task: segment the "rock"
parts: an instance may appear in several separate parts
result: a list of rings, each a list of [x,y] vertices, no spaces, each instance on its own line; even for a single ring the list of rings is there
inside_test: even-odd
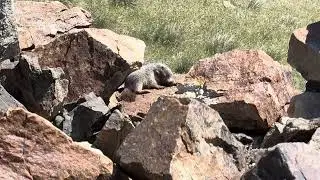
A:
[[[0,114],[3,113],[8,112],[6,111],[10,108],[15,108],[19,107],[24,108],[24,106],[13,97],[6,91],[2,85],[0,85]]]
[[[18,39],[16,27],[14,23],[14,17],[12,13],[13,9],[12,0],[1,0],[0,3],[0,62],[4,60],[8,59],[12,60],[19,55],[20,52]]]
[[[304,92],[304,93],[294,96],[291,101],[290,105],[288,109],[288,116],[294,118],[299,118],[299,117],[307,119],[317,118],[320,117],[320,93],[310,92]]]
[[[320,119],[314,119],[310,120],[301,118],[286,118],[285,122],[284,124],[278,123],[275,124],[269,131],[266,135],[261,145],[262,148],[266,148],[271,147],[279,143],[286,142],[303,142],[308,143],[316,130],[316,129],[320,127]]]
[[[74,7],[70,9],[58,1],[46,2],[22,1],[18,1],[14,4],[16,5],[15,12],[16,22],[18,26],[18,30],[20,47],[23,50],[27,50],[36,48],[42,45],[47,44],[53,40],[58,36],[67,32],[71,30],[77,29],[81,29],[85,27],[89,27],[92,23],[91,14],[83,9],[78,7]]]
[[[320,175],[319,168],[320,152],[312,148],[313,147],[303,143],[283,143],[285,144],[280,144],[273,148],[267,153],[260,160],[257,164],[253,169],[242,176],[242,179],[257,179],[261,180],[278,179],[303,179],[314,180],[318,179]]]
[[[211,58],[199,60],[190,70],[188,74],[193,79],[199,79],[204,82],[206,89],[215,92],[219,96],[211,98],[204,102],[219,112],[226,124],[231,130],[244,131],[258,131],[260,132],[267,131],[271,125],[286,113],[284,108],[286,104],[290,102],[291,97],[296,93],[293,86],[292,79],[291,70],[281,65],[261,50],[234,50],[222,54],[218,54]]]
[[[111,159],[114,160],[114,156],[116,151],[119,147],[125,138],[134,128],[134,126],[128,117],[124,115],[118,110],[117,109],[112,112],[112,113],[105,124],[102,129],[97,136],[97,137],[94,143],[95,147],[99,148],[103,153]]]
[[[250,144],[253,142],[253,138],[245,134],[241,133],[233,133],[233,136],[239,141],[243,144],[245,145]]]
[[[122,106],[124,112],[129,115],[130,119],[135,122],[139,122],[142,121],[149,110],[152,104],[157,101],[158,97],[163,96],[177,96],[176,92],[178,92],[178,88],[175,86],[171,86],[173,87],[167,87],[163,89],[149,89],[147,90],[151,92],[150,93],[144,94],[138,94],[133,102],[125,101],[121,101],[119,102]],[[174,76],[174,80],[178,83],[183,84],[181,83],[185,83],[185,75],[181,74],[175,74]],[[118,95],[119,97],[119,92]]]
[[[284,124],[278,123],[276,122],[269,130],[263,139],[261,146],[262,148],[266,148],[271,147],[277,144],[285,141],[283,135],[283,130],[285,126]]]
[[[161,97],[151,107],[146,117],[125,139],[116,154],[116,161],[124,172],[134,179],[229,179],[239,176],[239,171],[237,167],[237,163],[234,157],[237,151],[242,148],[242,144],[236,140],[225,125],[217,112],[197,100],[168,97]]]
[[[320,34],[319,36],[320,30],[320,22],[316,22],[307,26],[308,27],[295,30],[291,36],[289,44],[288,57],[288,63],[295,68],[299,72],[300,72],[304,79],[309,80],[320,82],[320,74],[317,67],[320,67]]]
[[[69,81],[65,78],[65,74],[61,68],[46,68],[40,69],[37,57],[33,56],[28,53],[24,53],[16,66],[12,69],[3,69],[2,72],[3,81],[2,83],[6,90],[14,97],[20,102],[30,111],[38,114],[50,120],[59,112],[62,108],[63,103],[68,93],[68,85]]]
[[[86,97],[87,101],[80,104],[76,107],[70,112],[62,114],[64,119],[62,127],[63,132],[72,137],[73,141],[91,141],[92,137],[94,140],[94,135],[101,130],[105,123],[108,119],[109,113],[109,109],[106,105],[101,97],[97,97],[93,94]]]
[[[124,81],[126,76],[132,71],[131,67],[144,61],[145,42],[131,37],[117,34],[109,30],[103,29],[88,28],[91,24],[92,20],[90,14],[82,9],[75,7],[70,9],[61,3],[57,2],[40,2],[18,1],[16,13],[17,15],[17,23],[19,26],[19,33],[22,49],[30,51],[39,57],[39,63],[41,68],[46,67],[54,68],[61,67],[68,77],[69,82],[69,92],[65,102],[69,103],[75,101],[83,94],[93,92],[104,99],[107,103],[110,97]]]
[[[17,109],[6,112],[8,113],[0,119],[0,154],[1,158],[0,165],[0,179],[85,179],[98,179],[96,178],[106,179],[110,177],[112,172],[112,161],[107,158],[74,143],[71,139],[55,127],[47,120],[35,114],[26,111],[22,109]]]
[[[82,31],[71,32],[67,34],[60,36],[50,43],[34,49],[33,53],[39,56],[39,63],[41,67],[61,67],[68,76],[70,81],[69,88],[69,93],[67,98],[67,102],[72,102],[79,98],[82,94],[86,93],[93,92],[107,101],[114,91],[123,83],[125,78],[131,71],[129,61],[124,59],[116,53],[119,52],[109,48],[109,44],[106,44],[98,39],[94,39],[88,32],[90,30],[80,30]],[[116,43],[115,39],[109,39],[110,42]],[[120,45],[115,44],[115,48]],[[106,40],[108,38],[106,34],[105,36]],[[138,39],[136,44],[139,44]]]
[[[318,150],[320,150],[320,128],[317,128],[317,129],[312,136],[311,141],[310,139],[309,144],[313,146]]]

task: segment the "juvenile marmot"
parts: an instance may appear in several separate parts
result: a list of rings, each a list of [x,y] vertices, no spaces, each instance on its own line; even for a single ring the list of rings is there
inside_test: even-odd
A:
[[[143,91],[143,89],[162,89],[166,87],[164,86],[172,86],[176,84],[173,78],[173,74],[169,67],[164,64],[160,63],[149,63],[151,64],[144,65],[138,70],[135,71],[129,74],[126,78],[124,85],[124,90],[121,94],[121,99],[124,100],[130,101],[134,101],[136,93],[137,94],[149,93],[147,92],[149,91]]]

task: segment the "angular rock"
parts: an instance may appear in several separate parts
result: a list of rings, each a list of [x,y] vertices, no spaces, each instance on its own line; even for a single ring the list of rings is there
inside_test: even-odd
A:
[[[30,113],[21,109],[16,109],[14,110],[8,111],[6,115],[0,118],[0,154],[1,158],[0,165],[0,178],[3,179],[98,179],[96,178],[106,179],[110,177],[112,172],[112,163],[107,157],[99,155],[92,151],[75,144],[71,139],[55,127],[47,120],[35,114]]]
[[[117,54],[118,50],[110,49],[111,47],[102,40],[94,39],[91,35],[92,32],[88,33],[89,30],[80,30],[82,31],[71,32],[67,34],[60,36],[50,43],[39,47],[32,52],[39,56],[39,63],[41,67],[61,67],[68,76],[70,81],[69,92],[67,99],[67,103],[73,101],[79,98],[82,94],[86,93],[93,92],[107,100],[118,87],[123,83],[125,78],[131,71],[129,61],[131,60],[126,60]],[[115,44],[117,41],[113,39],[109,39],[109,41]],[[113,47],[115,48],[119,46],[118,45]],[[139,44],[137,39],[137,44]]]
[[[318,150],[320,150],[320,128],[317,128],[317,129],[312,136],[311,141],[310,139],[309,144],[313,146]]]
[[[56,115],[62,108],[63,103],[68,93],[68,85],[69,81],[65,78],[65,74],[61,68],[46,68],[40,69],[37,57],[33,56],[28,53],[24,53],[16,66],[12,69],[2,69],[2,76],[4,80],[2,83],[6,90],[14,97],[20,102],[30,111],[38,114],[46,118],[50,119]]]
[[[302,179],[315,180],[319,178],[320,174],[319,170],[320,166],[319,162],[320,158],[320,152],[316,150],[311,146],[304,143],[286,143],[278,145],[274,148],[269,151],[257,164],[252,170],[243,175],[241,179],[257,179],[261,180],[278,179]]]
[[[95,134],[101,130],[105,123],[108,119],[109,113],[109,109],[106,105],[101,97],[97,97],[93,94],[92,98],[91,96],[85,98],[88,100],[80,104],[76,107],[70,112],[66,112],[63,114],[62,127],[63,132],[72,137],[73,141],[91,141]]]
[[[14,23],[13,8],[12,0],[1,0],[0,3],[0,62],[4,60],[9,59],[11,60],[18,56],[20,52],[18,38],[17,33],[16,26]]]
[[[288,63],[292,66],[308,81],[310,80],[320,82],[320,74],[318,70],[320,66],[320,22],[316,22],[307,26],[308,27],[295,30],[291,36],[289,44],[288,57]]]
[[[94,141],[94,146],[98,148],[107,156],[111,159],[114,160],[116,150],[117,150],[125,138],[134,128],[134,126],[128,117],[123,114],[118,110],[117,109],[112,112],[112,113],[103,127],[97,136],[95,142]]]
[[[10,108],[15,108],[19,107],[24,108],[24,106],[13,97],[6,91],[2,85],[0,85],[0,113],[5,113]]]
[[[26,50],[36,48],[42,45],[48,44],[50,42],[56,37],[69,31],[75,29],[80,29],[85,27],[89,27],[92,23],[91,14],[83,9],[78,7],[74,7],[70,9],[68,7],[57,1],[47,2],[23,1],[18,1],[14,4],[16,5],[15,12],[16,22],[18,26],[18,30],[20,47],[22,50]]]
[[[222,54],[218,54],[211,58],[201,60],[191,68],[188,74],[193,79],[198,79],[204,82],[205,89],[216,92],[218,97],[208,98],[210,99],[204,102],[213,108],[218,111],[228,127],[235,130],[256,131],[265,131],[282,116],[286,114],[284,107],[290,100],[292,96],[296,93],[293,86],[292,79],[291,70],[281,65],[261,50],[234,50]]]
[[[234,156],[238,150],[242,149],[242,144],[235,139],[223,122],[218,113],[209,107],[195,100],[165,97],[161,97],[151,107],[144,121],[139,125],[127,136],[117,152],[117,161],[123,171],[134,179],[229,179],[239,176],[239,171]]]
[[[316,130],[316,129],[320,127],[320,119],[314,119],[310,120],[301,118],[285,118],[285,123],[281,124],[282,123],[276,123],[269,131],[264,138],[264,139],[261,145],[262,148],[267,148],[283,142],[303,142],[308,143]]]
[[[54,68],[61,67],[67,75],[69,82],[69,92],[66,101],[71,102],[75,101],[83,94],[93,92],[104,99],[107,102],[112,93],[123,83],[126,76],[132,71],[130,66],[134,66],[137,62],[143,62],[144,56],[145,44],[143,41],[127,36],[117,34],[109,30],[104,29],[86,28],[91,25],[92,20],[89,13],[80,8],[74,7],[70,9],[61,3],[57,2],[46,2],[18,1],[16,10],[19,28],[19,33],[22,49],[30,51],[39,57],[39,63],[41,68],[46,67]]]
[[[288,116],[294,118],[299,118],[299,117],[307,119],[317,118],[320,117],[320,93],[312,92],[304,92],[304,93],[294,96],[291,101],[290,105],[288,109]]]

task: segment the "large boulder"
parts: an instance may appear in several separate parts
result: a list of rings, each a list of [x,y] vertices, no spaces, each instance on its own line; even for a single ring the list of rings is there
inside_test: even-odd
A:
[[[113,163],[106,157],[99,154],[94,151],[76,144],[66,135],[56,128],[47,120],[35,114],[26,111],[22,109],[16,109],[7,112],[4,116],[0,118],[0,154],[1,158],[0,165],[0,179],[98,179],[96,178],[106,179],[111,176]]]
[[[67,96],[68,92],[68,87],[69,81],[67,80],[63,71],[61,68],[45,68],[41,69],[38,63],[38,58],[29,53],[29,54],[24,53],[19,60],[18,64],[13,67],[15,68],[2,69],[1,75],[4,79],[2,83],[6,90],[20,102],[25,105],[28,110],[36,113],[46,118],[50,119],[56,115],[62,108],[64,101]]]
[[[14,23],[14,19],[12,9],[13,7],[12,0],[1,0],[0,3],[0,62],[4,60],[10,59],[11,60],[15,58],[19,53],[20,52],[17,33],[15,24]]]
[[[93,92],[107,101],[111,95],[124,81],[126,76],[132,71],[130,66],[138,62],[143,62],[145,45],[143,41],[127,36],[117,34],[109,30],[104,30],[92,28],[85,28],[90,26],[92,20],[90,14],[82,9],[74,7],[70,9],[58,2],[33,2],[17,1],[17,23],[19,27],[19,33],[22,49],[29,51],[39,57],[39,63],[41,68],[46,67],[54,68],[61,67],[66,74],[69,81],[69,90],[66,102],[76,101],[82,94]]]
[[[239,172],[237,160],[235,159],[237,152],[242,149],[242,144],[236,140],[230,132],[217,112],[204,104],[194,99],[166,97],[160,97],[151,107],[146,117],[125,139],[116,154],[116,161],[124,172],[134,179],[230,179],[239,176]]]
[[[242,179],[252,179],[267,180],[272,179],[276,180],[285,179],[300,179],[315,180],[319,179],[320,174],[319,167],[320,169],[320,164],[318,163],[320,159],[320,152],[311,146],[304,143],[283,143],[285,144],[280,144],[273,148],[268,151],[260,160],[254,168],[242,176]]]
[[[219,112],[228,127],[232,129],[252,131],[265,131],[282,116],[286,114],[285,105],[289,103],[292,96],[296,93],[293,86],[291,73],[291,69],[281,65],[261,50],[235,50],[221,54],[218,54],[213,57],[200,60],[191,68],[188,74],[193,79],[197,79],[203,82],[204,90],[216,92],[216,96],[206,100],[206,103]]]
[[[320,117],[320,93],[318,92],[308,92],[308,91],[301,94],[294,96],[291,101],[290,105],[288,109],[288,116],[294,118],[300,118],[298,117],[309,119],[316,118]]]
[[[313,81],[320,82],[320,74],[318,70],[320,66],[320,22],[316,22],[307,26],[306,28],[302,28],[295,30],[291,36],[289,44],[288,57],[288,63],[299,71],[303,77],[308,81]]]

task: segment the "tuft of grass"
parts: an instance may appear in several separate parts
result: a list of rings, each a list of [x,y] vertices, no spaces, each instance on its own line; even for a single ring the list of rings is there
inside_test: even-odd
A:
[[[187,72],[194,62],[200,59],[236,48],[243,49],[260,49],[266,52],[277,61],[281,63],[286,64],[289,39],[293,30],[319,20],[320,0],[304,0],[292,2],[291,0],[164,0],[60,0],[63,2],[70,2],[76,5],[81,6],[93,14],[94,22],[94,26],[101,28],[107,28],[116,32],[139,38],[146,42],[147,47],[145,56],[148,61],[164,62],[177,72]],[[304,84],[301,78],[295,77],[296,84]]]

